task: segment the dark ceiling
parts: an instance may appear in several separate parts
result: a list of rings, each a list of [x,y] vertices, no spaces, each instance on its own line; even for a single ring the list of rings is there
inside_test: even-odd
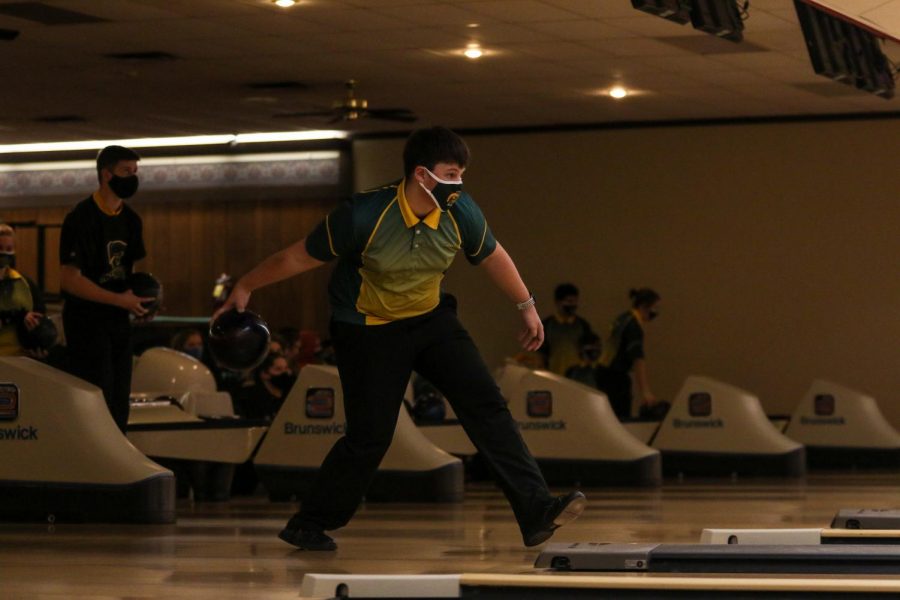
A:
[[[329,117],[276,118],[278,114],[324,110],[343,96],[345,80],[357,79],[357,95],[368,100],[370,108],[406,108],[418,116],[418,124],[440,123],[459,128],[527,127],[566,124],[895,112],[900,105],[814,75],[791,0],[751,0],[743,43],[735,44],[633,9],[629,0],[306,0],[287,10],[265,0],[47,0],[40,2],[0,2],[0,29],[20,34],[0,36],[0,143],[332,128],[369,133],[410,129],[411,123],[369,119],[329,124]],[[617,101],[605,93],[619,83],[633,94]],[[479,44],[485,55],[475,61],[461,54],[470,44]]]

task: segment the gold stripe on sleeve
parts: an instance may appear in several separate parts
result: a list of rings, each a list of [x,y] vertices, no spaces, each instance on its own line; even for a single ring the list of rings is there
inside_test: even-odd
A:
[[[326,229],[328,238],[329,248],[331,252],[335,257],[339,257],[334,248],[329,219],[330,215],[326,215]]]
[[[488,228],[486,220],[484,222],[484,228],[481,241],[479,246],[475,253],[469,255],[471,256],[477,256],[481,251],[483,247],[486,237],[487,230]]]

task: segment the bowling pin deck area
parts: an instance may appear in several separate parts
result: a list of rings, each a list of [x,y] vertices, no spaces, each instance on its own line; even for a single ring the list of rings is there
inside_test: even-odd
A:
[[[305,574],[333,574],[350,580],[349,575],[375,574],[410,578],[415,583],[423,583],[422,575],[459,576],[465,591],[483,597],[663,597],[680,589],[691,599],[710,592],[721,597],[780,597],[803,591],[822,597],[898,597],[900,582],[896,576],[781,574],[774,575],[561,573],[533,568],[540,549],[524,549],[508,505],[492,484],[468,484],[462,503],[367,503],[348,526],[335,534],[340,549],[332,554],[295,551],[275,537],[295,507],[289,502],[270,502],[266,496],[236,497],[225,503],[196,503],[178,500],[176,523],[160,525],[0,523],[0,595],[5,599],[189,598],[193,599],[300,598]],[[704,528],[828,528],[840,507],[897,507],[900,474],[824,474],[810,474],[804,480],[664,481],[660,488],[586,488],[589,504],[582,518],[558,532],[551,542],[698,543]]]

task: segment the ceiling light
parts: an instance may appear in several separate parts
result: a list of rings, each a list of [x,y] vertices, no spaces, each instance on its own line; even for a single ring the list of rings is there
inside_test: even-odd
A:
[[[230,155],[177,156],[141,158],[141,165],[148,166],[176,166],[210,164],[261,163],[267,162],[329,160],[337,160],[340,154],[336,151],[324,150],[313,151],[265,153]],[[60,161],[0,164],[0,174],[7,173],[85,169],[95,168],[97,163],[93,160],[68,160]]]
[[[144,138],[113,140],[94,140],[0,145],[0,154],[8,154],[42,152],[52,152],[98,150],[110,145],[119,145],[131,148],[154,148],[211,145],[234,145],[250,143],[281,142],[339,139],[347,138],[347,132],[336,130],[307,130],[301,131],[271,132],[156,138]]]
[[[624,87],[620,86],[615,86],[610,89],[608,93],[610,97],[617,99],[621,99],[626,97],[628,95],[628,91]]]
[[[474,44],[469,44],[463,53],[466,58],[473,59],[477,59],[483,56],[483,51],[478,44],[472,43]]]
[[[295,5],[298,2],[295,0],[273,0],[274,4],[280,7],[285,8],[289,8]]]

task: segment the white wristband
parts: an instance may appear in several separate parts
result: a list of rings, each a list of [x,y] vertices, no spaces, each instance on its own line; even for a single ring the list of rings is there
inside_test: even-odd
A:
[[[516,303],[516,308],[521,311],[535,305],[535,297],[531,293],[528,299],[520,303]]]

